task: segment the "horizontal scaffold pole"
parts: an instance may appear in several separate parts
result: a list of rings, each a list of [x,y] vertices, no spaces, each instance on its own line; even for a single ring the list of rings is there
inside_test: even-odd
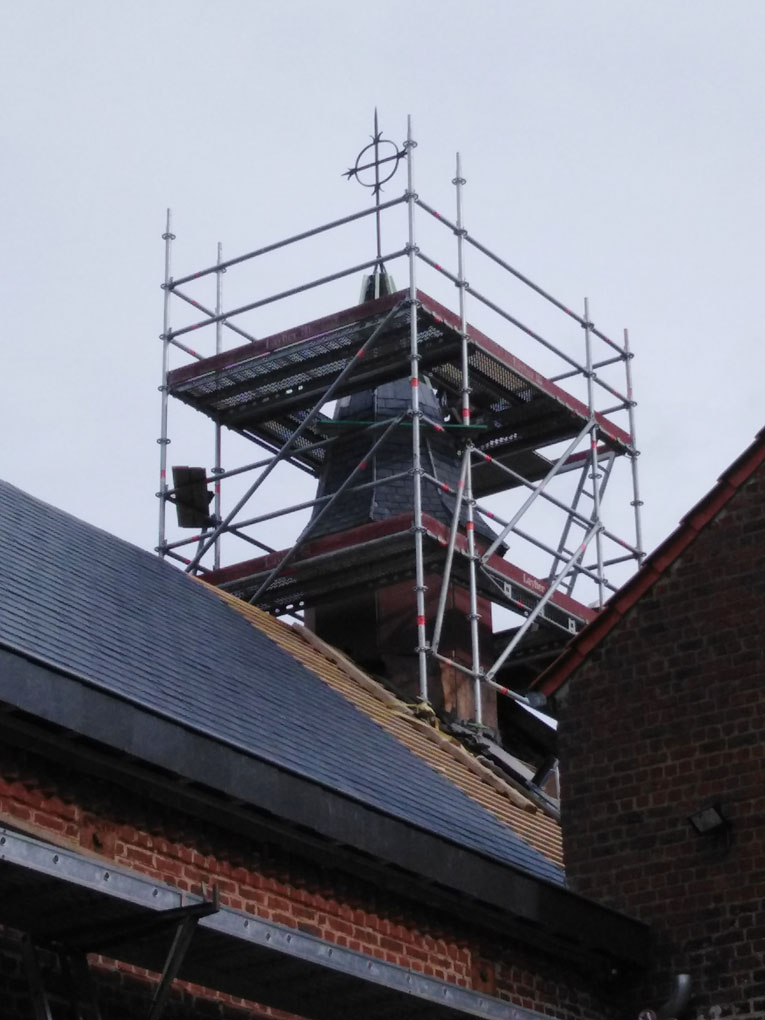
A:
[[[590,420],[566,448],[542,480],[532,486],[532,490],[527,498],[508,523],[504,527],[481,557],[481,562],[485,563],[495,552],[532,504],[546,489],[548,485],[566,463],[571,455],[579,444],[595,425],[594,421]]]
[[[511,532],[524,541],[557,558],[558,553],[554,548],[537,537],[515,525]],[[501,527],[505,527],[509,522],[481,503],[475,502],[475,511]],[[426,472],[423,475],[423,479],[442,491],[446,492],[453,496],[457,496],[457,490]],[[576,565],[575,570],[594,581],[598,580],[597,574],[581,565]],[[628,554],[608,562],[621,562],[634,559],[636,554]],[[604,582],[609,589],[614,592],[618,590],[616,586],[608,582]],[[530,481],[528,485],[534,485]]]
[[[226,527],[222,533],[232,534],[260,547],[269,553],[274,553],[275,549],[244,534],[242,529],[266,522],[284,516],[322,505],[332,498],[332,493],[323,496],[241,521]],[[367,490],[385,486],[397,481],[410,477],[410,472],[406,470],[354,486],[346,490],[346,494],[356,494]],[[167,551],[204,540],[206,533],[202,533],[169,543],[163,548]]]
[[[253,310],[351,275],[355,275],[366,269],[379,265],[380,259],[375,258],[292,288],[214,316],[171,332],[167,338],[171,340],[176,337]],[[391,262],[407,253],[407,249],[402,249],[382,257],[382,261]]]
[[[331,384],[323,396],[319,399],[272,459],[235,505],[224,520],[218,524],[206,542],[201,544],[192,562],[187,568],[187,572],[194,570],[217,536],[230,525],[236,516],[278,464],[286,458],[301,435],[321,413],[321,408],[333,398],[335,393],[375,343],[402,306],[403,302],[399,300],[390,310],[382,321],[378,324],[353,357],[347,363]]]
[[[531,482],[522,475],[478,448],[473,447],[475,455],[492,464],[498,469],[528,488],[534,488],[535,483]],[[538,496],[562,510],[572,518],[578,521],[586,527],[590,527],[591,520],[581,513],[569,506],[546,491],[541,491]],[[607,529],[602,530],[603,537],[637,555],[639,550]]]
[[[583,555],[592,539],[601,531],[601,525],[596,522],[586,534],[578,548],[567,561],[561,571],[551,583],[546,591],[520,626],[514,633],[513,637],[504,650],[486,673],[486,680],[491,682],[496,674],[518,645],[533,623],[553,597],[559,586]]]
[[[222,480],[265,467],[271,460],[276,450],[271,450],[271,456],[262,459],[237,468],[206,475],[204,480],[206,485],[212,484],[217,480]],[[344,437],[338,435],[326,438],[300,448],[299,453],[303,454],[322,449],[330,448]],[[389,419],[365,423],[365,427],[360,429],[354,434],[358,436],[383,427],[388,423]],[[172,488],[167,490],[167,498],[177,494],[178,489]],[[304,467],[293,461],[289,461],[296,467]],[[244,438],[250,438],[246,434]]]
[[[466,242],[470,244],[546,300],[552,304],[584,328],[585,322],[582,317],[546,291],[474,238],[465,230],[463,235]],[[418,198],[416,203],[432,216],[453,231],[457,231],[457,226],[422,200]],[[590,324],[591,332],[614,349],[624,354],[622,348],[606,335]]]
[[[572,370],[552,378],[552,382],[580,375],[591,377],[594,383],[624,402],[617,408],[610,410],[623,410],[626,406],[626,397],[595,374],[566,353],[484,295],[470,287],[469,283],[460,281],[455,275],[421,251],[417,251],[418,258],[458,286],[468,291],[471,295],[564,361],[573,366]],[[600,363],[606,365],[624,359],[620,356]],[[590,328],[591,333],[596,332]]]
[[[406,195],[382,203],[377,207],[372,207],[319,226],[265,246],[180,278],[176,280],[171,280],[168,286],[171,290],[190,281],[194,281],[210,274],[226,270],[231,267],[308,238],[355,221],[373,214],[378,210],[382,211],[406,202]]]
[[[172,292],[174,296],[200,310],[204,314],[216,318],[218,314],[176,288],[174,288]],[[218,319],[222,325],[251,342],[255,343],[257,339],[248,332],[233,324],[228,322],[224,319]]]
[[[365,456],[357,463],[341,485],[332,494],[320,511],[310,520],[293,545],[285,554],[280,561],[271,571],[248,601],[254,604],[295,557],[306,540],[334,505],[352,486],[353,480],[360,471],[366,468],[378,449],[382,445],[403,415],[403,411],[400,416],[392,421],[381,435],[377,437]]]

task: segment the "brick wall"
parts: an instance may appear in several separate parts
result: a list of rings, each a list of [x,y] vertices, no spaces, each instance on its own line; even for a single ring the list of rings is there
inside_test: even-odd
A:
[[[657,937],[654,996],[661,994],[671,971],[690,971],[694,982],[692,1018],[765,1018],[765,565],[765,471],[759,470],[581,667],[564,690],[560,727],[564,852],[571,887],[655,925]],[[696,836],[686,818],[694,811],[717,799],[724,804],[732,825],[729,835]]]
[[[32,753],[7,746],[0,748],[0,822],[114,862],[186,891],[200,893],[202,884],[219,886],[222,903],[375,957],[469,988],[473,988],[565,1020],[603,1020],[615,1014],[588,989],[596,983],[591,977],[495,935],[483,935],[451,917],[313,861],[287,855],[279,846],[259,843],[187,816],[107,782],[77,772]],[[134,1018],[146,996],[150,974],[99,960],[105,1020]],[[187,986],[177,991],[167,1018],[278,1016],[282,1015]],[[31,1017],[15,954],[0,947],[0,994],[9,1020]]]

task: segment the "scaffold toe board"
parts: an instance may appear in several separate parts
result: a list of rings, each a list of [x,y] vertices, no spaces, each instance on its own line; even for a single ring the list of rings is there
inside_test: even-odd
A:
[[[398,292],[179,368],[168,374],[168,393],[213,418],[217,423],[244,431],[273,445],[295,419],[299,420],[314,406],[392,309],[396,310],[376,341],[334,394],[339,397],[410,374],[409,306],[406,292]],[[476,445],[508,450],[544,446],[575,435],[589,418],[587,406],[468,324],[469,355],[474,424],[484,427]],[[417,305],[420,369],[447,400],[459,398],[461,390],[461,337],[459,317],[421,291],[417,291]],[[602,440],[619,453],[629,449],[629,435],[606,417],[595,414]]]
[[[332,601],[412,577],[414,567],[411,551],[413,520],[412,514],[402,514],[385,520],[367,524],[306,543],[293,559],[289,568],[275,578],[258,599],[259,607],[278,613]],[[548,590],[549,584],[494,554],[478,575],[479,592],[495,602],[524,615],[532,611]],[[247,600],[253,597],[265,579],[284,557],[285,550],[238,563],[206,574],[204,580]],[[595,616],[594,611],[556,590],[540,616],[541,623],[574,633]],[[429,515],[423,515],[425,572],[441,573],[449,539],[449,528]],[[469,561],[467,538],[461,533],[455,540],[454,579],[466,585]]]

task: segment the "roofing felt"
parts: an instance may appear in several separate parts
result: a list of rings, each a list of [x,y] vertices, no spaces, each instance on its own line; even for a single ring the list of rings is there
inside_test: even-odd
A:
[[[376,335],[375,343],[333,394],[337,398],[410,375],[410,330],[408,292],[401,292],[359,305],[170,371],[168,378],[169,393],[229,427],[239,428],[267,443],[284,442],[304,416],[357,357],[362,345]],[[500,462],[554,443],[577,434],[589,418],[587,406],[468,323],[472,424],[486,426],[476,444]],[[421,375],[427,374],[435,388],[459,405],[462,387],[462,329],[459,317],[423,292],[417,291],[418,345]],[[620,454],[630,448],[630,436],[604,415],[596,412],[602,442]],[[323,456],[305,451],[305,446],[322,438],[323,427],[305,430],[292,453],[304,465],[319,469]],[[496,485],[496,477],[485,491],[496,491],[514,485]],[[541,477],[546,473],[541,463],[531,467]]]
[[[154,556],[38,500],[5,483],[0,483],[0,560],[3,576],[0,592],[0,643],[76,674],[93,687],[336,792],[439,837],[556,884],[563,882],[562,871],[446,778],[434,770],[210,590]]]

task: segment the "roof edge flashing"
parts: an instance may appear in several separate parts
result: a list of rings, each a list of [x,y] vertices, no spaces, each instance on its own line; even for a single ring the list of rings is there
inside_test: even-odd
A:
[[[0,696],[5,703],[35,719],[41,717],[40,706],[54,703],[69,707],[68,719],[43,719],[44,725],[52,722],[71,733],[84,734],[111,752],[129,756],[146,768],[150,780],[153,769],[169,773],[270,817],[295,834],[302,830],[363,857],[379,860],[417,881],[407,885],[410,895],[416,887],[427,900],[439,889],[449,899],[466,899],[487,918],[504,916],[531,932],[550,931],[577,952],[618,959],[632,966],[644,966],[648,950],[647,926],[521,869],[471,849],[448,843],[444,838],[330,790],[318,799],[315,794],[317,783],[219,743],[214,756],[210,754],[212,739],[123,703],[131,718],[113,712],[109,693],[92,688],[89,706],[61,684],[62,671],[23,660],[26,668],[0,670]],[[251,790],[258,789],[261,803],[252,803]],[[211,763],[217,762],[219,775],[210,775]],[[116,759],[115,770],[127,767],[125,762]],[[140,747],[124,735],[137,736]],[[177,764],[185,761],[189,766],[179,771]]]

